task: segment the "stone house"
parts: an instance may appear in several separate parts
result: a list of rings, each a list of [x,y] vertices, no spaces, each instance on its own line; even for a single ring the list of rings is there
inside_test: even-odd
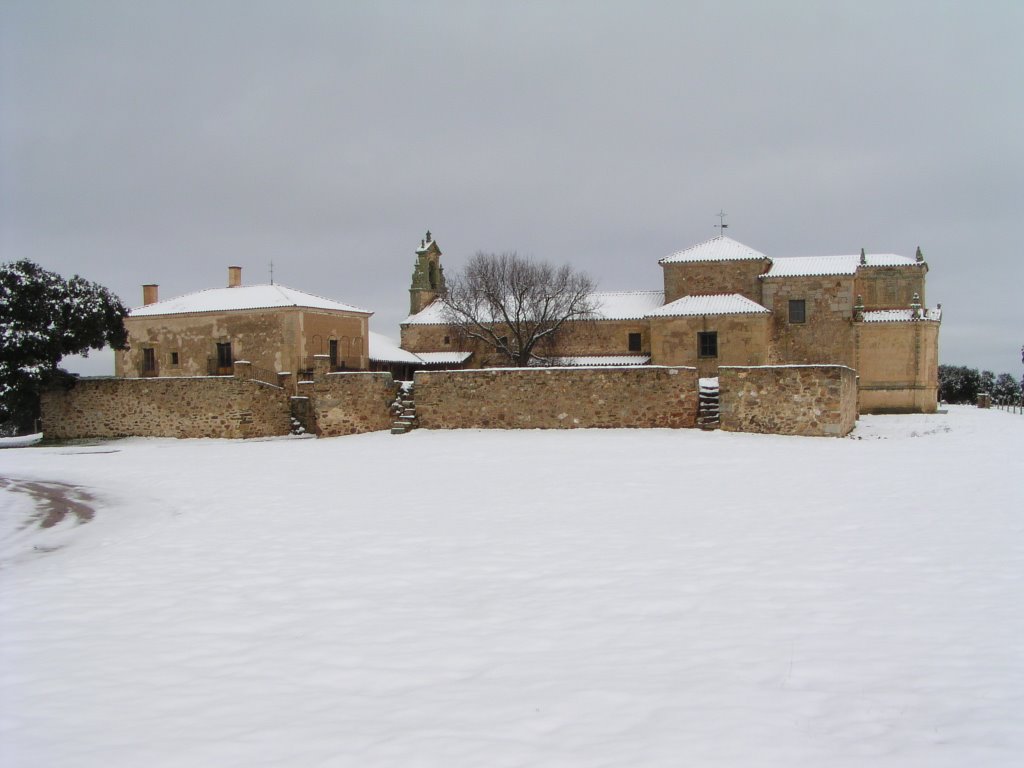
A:
[[[772,258],[724,235],[661,258],[663,291],[600,292],[593,295],[597,309],[592,319],[570,323],[549,352],[549,360],[561,365],[664,365],[696,367],[701,377],[716,377],[720,366],[801,365],[845,365],[857,371],[860,412],[932,412],[937,406],[937,350],[941,310],[925,307],[925,279],[928,267],[919,248],[913,258],[887,253],[809,257]],[[467,342],[444,319],[442,253],[429,234],[416,252],[409,315],[401,326],[401,347],[418,355],[458,351],[469,352],[468,367],[483,367],[501,363],[490,351]]]
[[[143,305],[131,310],[124,323],[128,332],[128,348],[115,354],[115,375],[126,378],[179,376],[232,375],[236,361],[247,360],[254,371],[262,371],[264,376],[293,373],[296,379],[313,368],[313,355],[328,355],[331,370],[369,370],[369,318],[372,312],[276,284],[243,286],[240,266],[228,267],[228,287],[209,289],[162,301],[158,298],[158,285],[143,285]]]

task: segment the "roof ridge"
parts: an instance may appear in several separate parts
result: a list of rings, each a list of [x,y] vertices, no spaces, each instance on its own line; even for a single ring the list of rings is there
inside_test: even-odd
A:
[[[750,246],[740,242],[726,235],[718,235],[701,242],[673,252],[660,259],[659,264],[670,263],[730,261],[772,259],[767,255]],[[692,258],[690,254],[699,254],[697,258]],[[711,252],[700,254],[702,250]],[[725,254],[716,251],[716,247]]]

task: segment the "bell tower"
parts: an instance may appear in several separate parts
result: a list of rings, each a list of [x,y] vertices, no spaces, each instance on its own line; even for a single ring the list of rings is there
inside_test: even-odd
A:
[[[410,314],[416,314],[421,311],[434,301],[437,297],[445,293],[445,285],[443,268],[440,264],[441,251],[428,230],[419,248],[415,251],[416,257],[410,290]]]

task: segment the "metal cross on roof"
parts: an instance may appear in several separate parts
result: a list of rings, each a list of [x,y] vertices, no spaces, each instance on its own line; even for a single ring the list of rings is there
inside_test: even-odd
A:
[[[724,222],[724,218],[729,214],[720,209],[720,211],[717,215],[720,219],[720,224],[713,226],[720,229],[720,234],[724,236],[724,230],[730,226]]]

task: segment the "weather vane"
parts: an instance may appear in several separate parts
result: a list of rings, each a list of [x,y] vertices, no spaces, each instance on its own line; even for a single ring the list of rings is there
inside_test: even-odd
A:
[[[713,226],[720,229],[720,234],[724,236],[724,230],[730,226],[724,222],[724,218],[728,215],[724,210],[720,209],[720,211],[717,215],[720,219],[720,224]]]

